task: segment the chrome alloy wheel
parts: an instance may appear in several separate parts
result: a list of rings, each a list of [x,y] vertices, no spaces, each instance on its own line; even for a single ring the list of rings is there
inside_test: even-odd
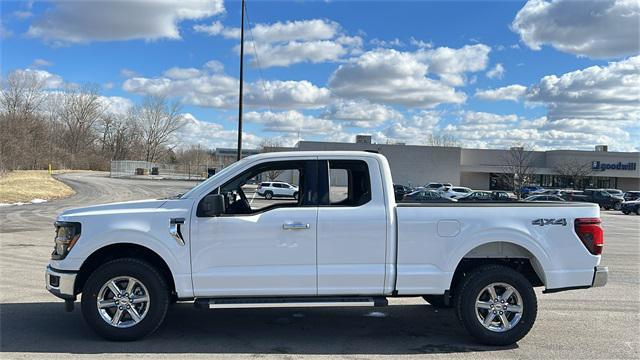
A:
[[[496,332],[504,332],[509,330],[515,326],[521,319],[523,311],[523,301],[521,296],[517,290],[511,285],[504,283],[492,283],[481,290],[476,300],[476,313],[478,321],[488,330]]]
[[[142,282],[130,276],[119,276],[108,281],[103,285],[98,293],[97,300],[97,308],[103,320],[112,326],[119,328],[127,328],[135,325],[142,321],[148,312],[150,303],[149,292]]]

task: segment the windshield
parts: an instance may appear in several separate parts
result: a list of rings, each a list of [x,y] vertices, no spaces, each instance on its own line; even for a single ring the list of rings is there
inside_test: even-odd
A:
[[[227,167],[222,169],[222,170],[206,180],[197,185],[180,197],[182,199],[189,198],[192,194],[197,193],[200,189],[207,188],[211,183],[216,181],[219,177],[224,175],[230,172],[246,163],[246,158],[238,161]]]

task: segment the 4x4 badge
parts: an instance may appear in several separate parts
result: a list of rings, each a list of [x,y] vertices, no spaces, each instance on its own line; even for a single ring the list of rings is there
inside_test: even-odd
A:
[[[532,225],[537,225],[541,226],[550,225],[559,225],[566,226],[567,222],[565,218],[555,219],[544,219],[540,218],[532,221]]]

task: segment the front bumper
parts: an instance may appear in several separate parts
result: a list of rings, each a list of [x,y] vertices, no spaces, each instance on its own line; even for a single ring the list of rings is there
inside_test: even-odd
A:
[[[605,286],[608,280],[608,267],[604,266],[596,266],[595,268],[593,281],[592,282],[592,287],[600,287]]]
[[[77,274],[76,272],[62,271],[54,269],[50,266],[47,266],[45,275],[46,289],[57,297],[67,300],[75,300],[76,296],[75,291],[75,282]]]

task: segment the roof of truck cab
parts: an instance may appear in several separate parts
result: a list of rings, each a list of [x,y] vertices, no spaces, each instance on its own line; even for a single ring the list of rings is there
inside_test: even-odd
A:
[[[334,156],[341,157],[353,157],[360,158],[364,157],[375,158],[384,157],[383,155],[376,153],[365,151],[284,151],[282,152],[274,152],[262,153],[245,157],[245,159],[261,159],[270,158],[293,157],[306,157],[313,156],[330,157]]]

